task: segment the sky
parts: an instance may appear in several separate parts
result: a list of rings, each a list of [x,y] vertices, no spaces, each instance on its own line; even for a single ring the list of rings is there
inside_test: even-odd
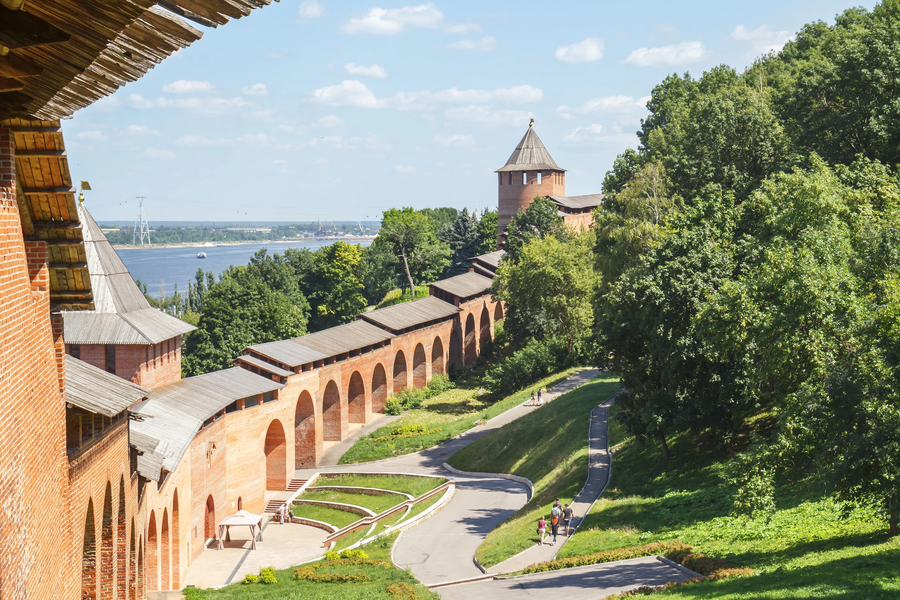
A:
[[[418,208],[448,206],[480,211],[497,206],[497,168],[502,167],[534,118],[534,128],[559,166],[567,170],[567,195],[600,193],[603,177],[619,152],[637,145],[636,133],[652,88],[673,72],[697,75],[721,63],[743,70],[759,55],[782,47],[806,22],[829,21],[852,4],[846,0],[725,2],[717,1],[663,1],[621,2],[439,1],[420,4],[387,3],[382,0],[283,0],[216,29],[202,28],[204,37],[113,95],[79,112],[63,126],[73,179],[91,182],[86,204],[98,220],[132,220],[138,215],[137,197],[142,195],[148,220],[296,221],[331,220],[378,220],[385,209],[404,206]],[[860,3],[871,10],[875,1]]]

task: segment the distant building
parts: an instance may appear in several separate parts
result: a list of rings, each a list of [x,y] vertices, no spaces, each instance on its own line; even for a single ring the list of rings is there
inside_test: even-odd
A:
[[[497,170],[498,176],[498,249],[503,247],[509,223],[518,212],[523,211],[538,197],[548,197],[559,206],[559,212],[567,225],[576,229],[588,229],[592,224],[592,210],[603,203],[604,194],[594,194],[570,197],[565,195],[565,176],[566,170],[559,167],[543,144],[531,125],[504,166]]]

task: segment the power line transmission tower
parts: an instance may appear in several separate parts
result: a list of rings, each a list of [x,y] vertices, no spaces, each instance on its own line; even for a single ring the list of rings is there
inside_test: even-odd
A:
[[[143,207],[143,202],[145,197],[141,196],[136,198],[139,199],[139,216],[135,223],[132,245],[136,245],[138,237],[140,238],[140,245],[144,246],[144,240],[146,235],[147,245],[152,246],[152,243],[150,239],[150,231]]]

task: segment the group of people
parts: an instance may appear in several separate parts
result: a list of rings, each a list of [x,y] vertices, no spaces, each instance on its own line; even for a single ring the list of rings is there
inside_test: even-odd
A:
[[[276,517],[278,520],[279,524],[284,524],[287,518],[290,523],[289,515],[290,511],[286,503],[282,503],[276,511]]]
[[[544,403],[543,394],[544,390],[539,388],[536,392],[532,391],[530,403],[531,405],[542,406]]]
[[[562,505],[559,498],[557,498],[551,510],[550,527],[552,538],[550,545],[555,545],[560,525],[564,525],[566,538],[568,537],[573,516],[573,510],[568,503]],[[547,535],[547,522],[545,517],[542,515],[538,522],[537,532],[539,537],[538,544],[542,546]]]

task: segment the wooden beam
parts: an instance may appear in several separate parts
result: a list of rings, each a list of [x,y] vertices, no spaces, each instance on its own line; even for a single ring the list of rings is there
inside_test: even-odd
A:
[[[0,0],[0,5],[11,10],[17,10],[21,9],[24,4],[25,0]]]
[[[42,127],[20,126],[7,127],[14,133],[34,133],[38,134],[58,133],[62,133],[62,129],[61,126],[55,127]]]
[[[34,221],[33,225],[35,229],[45,230],[62,229],[81,229],[82,224],[78,221]]]
[[[83,246],[83,240],[75,240],[59,239],[57,240],[40,240],[48,244],[48,246],[59,247],[79,247]]]
[[[20,91],[25,88],[25,83],[21,81],[12,78],[0,77],[0,93],[5,92]]]
[[[69,41],[71,37],[68,33],[50,24],[36,16],[21,10],[9,9],[0,2],[0,44],[12,49],[65,42]]]
[[[11,77],[32,77],[41,75],[44,69],[27,60],[11,54],[8,55],[0,57],[0,76]]]
[[[48,265],[50,269],[84,269],[88,268],[87,263],[80,262],[82,263],[49,263]]]
[[[66,157],[67,155],[65,150],[24,150],[20,151],[16,151],[15,154],[16,158],[55,158]]]
[[[60,186],[62,187],[40,188],[23,189],[24,195],[57,194],[66,193],[76,193],[76,189],[74,187]]]

